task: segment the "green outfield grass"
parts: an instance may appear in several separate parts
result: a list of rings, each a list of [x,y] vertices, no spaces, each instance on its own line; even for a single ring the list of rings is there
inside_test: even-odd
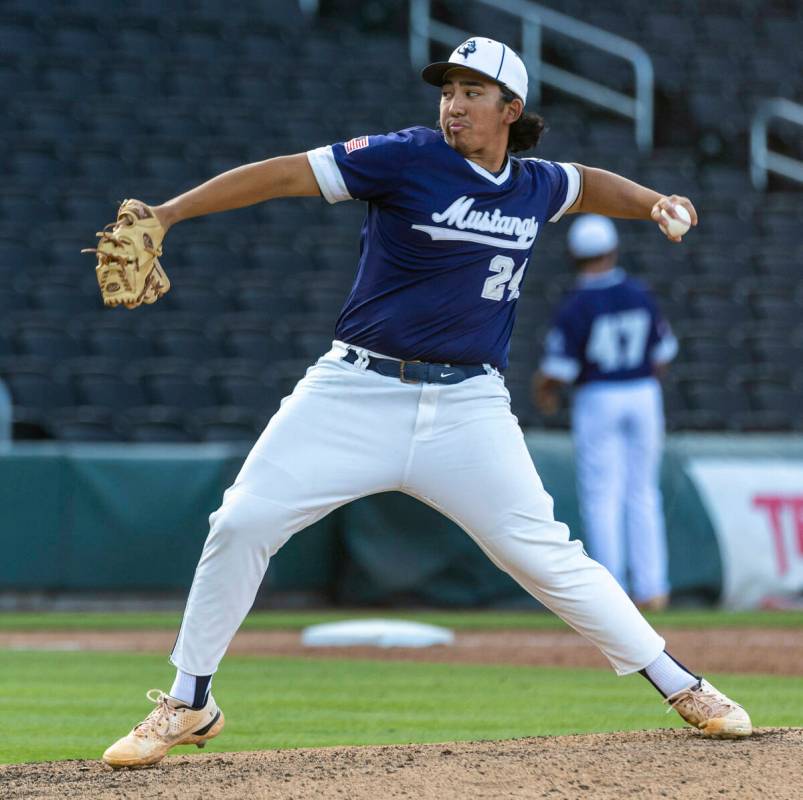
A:
[[[675,714],[666,715],[656,692],[639,675],[620,678],[605,670],[587,670],[284,658],[228,657],[215,680],[215,693],[229,720],[224,734],[208,746],[206,752],[337,745],[452,741],[680,726]],[[1,763],[72,758],[97,758],[109,743],[124,733],[151,709],[143,694],[150,687],[168,688],[173,672],[163,656],[136,654],[0,651],[0,710],[3,720],[0,754]],[[712,676],[718,686],[747,705],[757,726],[792,726],[801,724],[799,710],[803,705],[803,677]]]
[[[251,613],[242,627],[249,629],[266,630],[284,629],[297,630],[312,624],[362,617],[378,617],[414,620],[449,627],[457,630],[528,629],[536,630],[565,628],[565,624],[552,614],[543,612],[452,611],[384,610],[359,609],[330,611],[263,611]],[[181,615],[177,612],[68,612],[34,613],[0,612],[0,630],[95,630],[174,629],[178,627]],[[646,616],[657,627],[703,628],[708,627],[803,627],[803,611],[759,611],[729,612],[714,610],[677,610]]]

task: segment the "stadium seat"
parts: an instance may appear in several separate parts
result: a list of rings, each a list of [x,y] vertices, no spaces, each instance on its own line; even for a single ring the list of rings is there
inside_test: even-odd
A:
[[[100,144],[112,143],[118,140],[121,130],[135,131],[142,130],[143,122],[139,114],[135,113],[135,109],[126,106],[116,107],[110,103],[99,112],[94,108],[94,104],[90,102],[87,109],[82,116],[82,122],[84,130],[84,134],[87,138]]]
[[[24,356],[33,356],[43,358],[53,362],[60,362],[66,359],[82,356],[83,349],[80,341],[59,325],[39,322],[20,325],[15,333],[13,339],[16,352]]]
[[[66,220],[80,223],[84,225],[97,225],[99,229],[105,224],[104,220],[109,221],[114,219],[119,204],[109,199],[105,191],[83,191],[77,190],[66,194],[59,206],[62,217]]]
[[[193,440],[192,434],[187,431],[184,424],[184,416],[180,409],[162,406],[145,406],[145,407],[129,409],[126,414],[126,433],[130,441],[139,442],[189,442]]]
[[[191,98],[201,100],[208,97],[219,97],[223,95],[223,89],[222,76],[215,70],[209,70],[205,62],[198,60],[193,62],[175,63],[162,76],[161,90],[169,97],[174,97],[180,100]]]
[[[753,272],[753,264],[749,248],[723,248],[721,242],[711,245],[697,245],[690,255],[694,268],[694,272],[707,278],[714,278],[728,275],[734,278],[749,277]],[[701,224],[707,224],[707,220]]]
[[[18,236],[6,235],[0,236],[0,274],[11,276],[16,272],[22,269],[26,269],[30,262],[31,256],[31,250],[30,243]],[[8,285],[4,280],[4,286]]]
[[[130,375],[132,379],[136,379],[143,388],[150,404],[168,406],[186,410],[214,406],[219,402],[213,390],[198,371],[196,365],[176,359],[160,359],[140,362],[131,368]]]
[[[103,308],[99,292],[84,290],[75,280],[74,283],[43,283],[32,286],[29,291],[29,303],[32,308],[64,314],[80,314],[89,310]]]
[[[320,337],[319,342],[327,338],[330,344],[334,336],[335,323],[337,314],[331,310],[327,312],[286,313],[281,321],[281,329],[291,346],[293,353],[300,356],[307,355],[301,346],[297,344],[302,338],[313,337]]]
[[[277,361],[270,364],[266,367],[265,372],[269,380],[274,381],[279,393],[282,398],[291,394],[297,384],[305,375],[307,368],[311,365],[307,359],[286,359]]]
[[[771,382],[765,383],[759,382],[751,387],[750,396],[751,403],[757,411],[778,412],[786,415],[791,419],[801,414],[801,396],[800,392],[788,386],[779,385]]]
[[[256,360],[266,364],[293,355],[290,342],[287,337],[273,329],[273,320],[261,314],[235,314],[221,315],[210,323],[208,330],[211,337],[220,342],[226,353],[234,357]]]
[[[234,301],[237,308],[245,312],[260,313],[271,319],[281,318],[289,308],[302,309],[306,307],[306,298],[298,296],[298,292],[287,292],[282,285],[271,276],[267,275],[252,276],[247,273],[239,279],[234,287]]]
[[[253,141],[271,140],[277,138],[274,132],[278,129],[282,129],[281,125],[267,114],[264,106],[260,104],[252,106],[239,102],[235,107],[229,104],[217,113],[212,109],[207,109],[206,119],[215,134],[224,139],[229,139],[237,137]],[[231,79],[227,75],[227,84]]]
[[[705,409],[677,409],[667,415],[667,429],[673,432],[690,431],[714,431],[722,429],[724,421],[721,414]]]
[[[769,410],[758,410],[736,413],[727,419],[727,427],[735,431],[746,433],[766,433],[778,431],[789,431],[799,428],[799,411],[793,415],[774,409]]]
[[[201,371],[223,404],[242,407],[265,414],[272,413],[277,409],[281,398],[271,366],[266,366],[264,362],[241,359],[220,359],[206,362]]]
[[[721,415],[723,421],[732,415],[752,410],[746,393],[735,391],[725,385],[711,381],[701,381],[686,387],[684,391],[690,409],[707,411]]]
[[[73,406],[75,398],[70,386],[66,381],[55,376],[50,362],[42,359],[23,357],[11,357],[0,362],[0,375],[6,383],[11,393],[14,404],[42,413],[52,409]]]
[[[156,86],[159,76],[152,60],[133,60],[122,58],[117,58],[100,72],[101,78],[100,88],[102,92],[118,98],[123,97],[136,98],[143,95],[145,86]],[[163,47],[164,43],[158,33],[158,23],[149,32],[146,28],[136,29],[121,28],[115,32],[122,48],[118,52],[127,54],[153,52],[156,48]]]
[[[223,25],[217,20],[195,16],[182,27],[181,35],[176,40],[175,54],[208,63],[219,60],[228,54],[228,46],[224,39]]]
[[[189,241],[185,242],[182,247],[182,252],[189,277],[196,273],[200,275],[207,273],[213,276],[218,276],[222,273],[229,274],[231,270],[240,267],[240,260],[228,245],[217,237],[208,239],[194,237]]]
[[[115,324],[94,325],[84,332],[84,339],[89,355],[106,357],[117,360],[122,364],[129,363],[133,360],[147,358],[154,355],[153,342],[149,339],[144,338],[137,332],[119,326]]]
[[[96,84],[96,79],[89,69],[92,62],[80,62],[76,63],[75,54],[63,55],[54,53],[40,58],[36,68],[37,72],[39,85],[43,91],[54,96],[67,97],[79,97],[88,85]]]
[[[7,98],[24,82],[28,83],[31,80],[29,63],[24,58],[4,52],[0,54],[0,89]],[[18,113],[14,113],[15,118],[19,117]]]
[[[792,330],[803,322],[803,306],[794,301],[794,298],[780,299],[775,297],[759,296],[753,298],[750,305],[756,318],[774,327]]]
[[[28,308],[28,299],[27,295],[29,287],[27,278],[16,275],[13,270],[0,270],[0,279],[6,277],[5,290],[0,293],[0,311],[4,320],[8,320],[9,316],[15,312],[20,313]]]
[[[46,140],[38,142],[27,142],[17,143],[11,151],[6,153],[8,169],[19,181],[33,188],[40,187],[44,182],[51,186],[54,179],[63,177],[67,171],[66,164],[60,156],[56,143]],[[43,206],[51,204],[45,200],[47,195],[39,194]]]
[[[207,360],[222,357],[223,349],[220,343],[206,335],[203,329],[199,330],[196,326],[183,324],[179,322],[171,323],[168,316],[159,327],[151,330],[152,341],[158,355],[173,358],[188,359],[196,363],[201,363]]]
[[[107,187],[113,183],[118,183],[129,174],[129,168],[126,161],[127,155],[120,151],[119,145],[98,142],[94,143],[86,142],[74,153],[74,164],[79,177],[86,180],[86,185],[92,184]]]
[[[178,183],[185,181],[192,171],[186,155],[184,141],[162,140],[148,140],[143,142],[137,155],[137,162],[144,174],[149,177],[157,178],[163,181],[172,181]]]
[[[108,442],[123,441],[125,437],[118,432],[115,426],[115,415],[111,409],[88,406],[76,406],[71,408],[54,411],[47,418],[47,427],[53,439],[62,441],[81,442]]]
[[[203,313],[213,316],[226,311],[229,305],[228,298],[224,292],[222,282],[219,281],[213,284],[198,282],[186,278],[182,281],[174,282],[170,291],[161,302],[165,308],[182,312]]]
[[[4,328],[0,326],[0,362],[7,357],[16,355],[17,351],[13,342],[12,335]]]
[[[42,50],[44,46],[44,39],[38,29],[34,15],[25,15],[19,14],[16,18],[0,20],[0,40],[3,44],[3,54],[17,54],[24,55]]]
[[[731,298],[718,292],[714,292],[703,289],[698,291],[693,289],[686,294],[686,301],[693,317],[704,321],[715,320],[724,328],[738,326],[749,319],[749,313],[748,309]]]
[[[686,399],[681,390],[681,382],[677,380],[676,368],[673,366],[667,374],[662,378],[661,385],[665,415],[668,417],[679,411],[686,410],[687,404]]]
[[[102,51],[108,47],[107,42],[101,31],[98,18],[92,14],[70,13],[56,13],[51,19],[52,26],[49,31],[49,47],[52,51],[74,59],[76,54]],[[70,5],[75,6],[72,1]]]
[[[222,406],[209,409],[200,409],[188,415],[186,424],[188,429],[198,441],[215,442],[255,442],[264,427],[265,420],[248,408],[236,406]]]
[[[691,334],[683,337],[680,347],[681,355],[694,365],[702,365],[709,370],[715,370],[714,375],[744,362],[744,351],[730,342],[726,335],[695,335]],[[672,371],[676,372],[676,367],[672,366]]]
[[[48,200],[43,198],[40,192],[31,190],[27,188],[13,189],[5,189],[0,196],[0,221],[14,225],[18,229],[25,225],[35,222],[40,224],[54,220],[58,217],[57,208]],[[33,179],[26,175],[18,175],[19,182],[18,187],[27,186],[31,183],[35,183],[39,179]]]
[[[124,364],[115,360],[95,357],[91,358],[83,358],[72,360],[63,366],[63,373],[73,387],[80,403],[120,411],[131,407],[144,405],[148,402],[144,392],[138,383],[122,375]]]
[[[741,344],[745,351],[756,363],[784,368],[794,372],[803,362],[803,343],[798,336],[790,336],[790,326],[782,325],[776,328],[768,329],[762,326],[762,330],[744,335],[741,339]]]
[[[52,98],[46,95],[42,98],[30,99],[18,110],[19,121],[27,136],[35,140],[61,140],[65,137],[78,135],[80,131],[78,121],[74,113],[74,109],[67,105],[60,99]]]

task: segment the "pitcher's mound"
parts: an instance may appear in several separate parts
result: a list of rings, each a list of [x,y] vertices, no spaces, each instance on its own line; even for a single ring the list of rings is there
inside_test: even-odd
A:
[[[3,800],[85,798],[100,800],[130,798],[214,798],[218,800],[386,800],[397,798],[408,800],[522,798],[617,800],[641,798],[779,798],[799,800],[803,781],[803,729],[762,729],[746,741],[709,741],[690,729],[547,737],[504,741],[395,746],[347,747],[169,757],[157,767],[144,770],[114,772],[94,761],[70,761],[0,766]]]

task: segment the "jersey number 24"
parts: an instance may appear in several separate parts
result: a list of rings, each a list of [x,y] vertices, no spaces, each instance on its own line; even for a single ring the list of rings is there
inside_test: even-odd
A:
[[[482,298],[498,301],[503,300],[507,288],[508,293],[507,301],[518,299],[520,293],[519,289],[524,273],[528,259],[527,258],[514,274],[515,263],[513,259],[507,256],[496,255],[491,260],[488,268],[493,274],[485,280],[481,294]]]

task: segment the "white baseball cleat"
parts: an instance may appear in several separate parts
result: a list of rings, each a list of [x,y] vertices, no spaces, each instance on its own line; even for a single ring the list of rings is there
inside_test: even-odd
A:
[[[223,729],[224,717],[210,693],[206,705],[200,709],[194,709],[157,689],[151,689],[145,694],[156,706],[147,717],[128,734],[109,747],[103,754],[103,761],[114,769],[143,767],[155,764],[162,760],[171,748],[178,745],[195,745],[200,748]]]
[[[714,738],[738,738],[747,737],[752,734],[752,726],[750,718],[746,711],[719,691],[703,678],[699,682],[688,688],[667,697],[665,701],[672,708],[689,724],[701,730],[704,736]]]

